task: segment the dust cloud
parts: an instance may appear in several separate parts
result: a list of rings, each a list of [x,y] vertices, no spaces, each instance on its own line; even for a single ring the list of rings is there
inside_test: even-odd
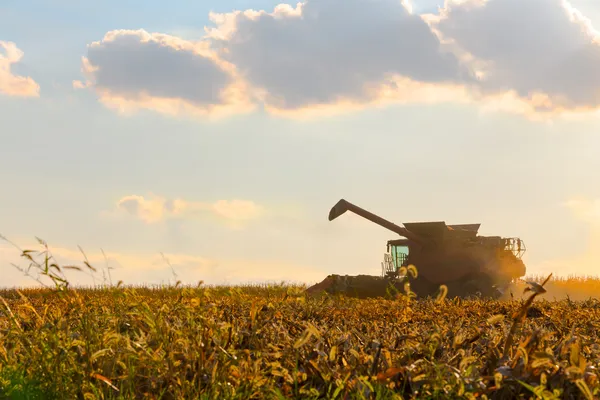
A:
[[[546,293],[540,295],[537,299],[551,301],[557,301],[569,299],[573,301],[583,301],[591,299],[600,299],[600,279],[597,278],[588,280],[561,280],[553,281],[552,279],[544,286]],[[525,299],[529,296],[531,292],[523,292],[529,286],[524,282],[518,282],[510,285],[502,297],[502,300],[521,299]]]

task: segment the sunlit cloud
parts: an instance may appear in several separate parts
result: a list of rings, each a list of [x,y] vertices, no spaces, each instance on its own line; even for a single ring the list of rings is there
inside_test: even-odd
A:
[[[197,114],[202,116],[227,115],[263,108],[271,114],[292,118],[319,117],[396,104],[452,102],[477,105],[483,112],[511,112],[536,120],[549,120],[559,115],[571,118],[597,113],[600,102],[600,47],[597,34],[589,20],[564,0],[530,0],[526,4],[518,0],[448,0],[437,14],[416,14],[410,1],[385,0],[373,1],[360,0],[319,2],[308,0],[294,5],[280,4],[272,10],[249,10],[210,14],[212,25],[205,28],[205,36],[196,42],[165,34],[123,30],[111,31],[100,41],[90,45],[82,67],[87,80],[73,82],[76,88],[93,88],[105,105],[125,113],[148,109],[170,115]]]
[[[152,195],[147,197],[136,195],[129,195],[120,199],[117,203],[118,208],[143,221],[150,224],[173,218],[181,218],[185,219],[207,217],[215,218],[232,226],[240,226],[248,222],[258,219],[264,215],[266,210],[261,206],[252,201],[236,199],[230,200],[220,200],[213,202],[190,201],[178,198],[172,199],[168,199],[160,196]]]
[[[87,56],[82,58],[82,72],[87,79],[83,81],[74,81],[73,86],[77,89],[95,89],[103,105],[129,115],[141,109],[147,109],[170,115],[197,115],[205,117],[219,117],[252,109],[252,105],[246,97],[246,92],[240,80],[236,79],[234,67],[218,58],[205,41],[189,41],[169,35],[157,33],[149,33],[143,30],[115,30],[107,33],[102,40],[89,44]]]
[[[210,14],[216,27],[207,31],[221,57],[237,67],[239,73],[248,83],[254,94],[269,110],[287,113],[312,107],[356,105],[367,106],[382,99],[381,91],[396,91],[401,97],[403,89],[396,84],[399,79],[418,83],[447,85],[456,82],[472,82],[468,70],[461,67],[453,53],[441,51],[439,41],[422,18],[411,13],[404,4],[395,0],[367,2],[360,0],[319,2],[310,0],[295,6],[280,5],[272,12],[250,10],[225,14]]]
[[[0,40],[0,94],[11,96],[28,97],[39,97],[40,88],[38,83],[34,81],[31,77],[20,76],[13,73],[11,69],[12,65],[20,62],[24,55],[23,51],[19,49],[15,43]]]
[[[600,45],[597,33],[588,20],[565,0],[497,0],[493,1],[477,0],[448,0],[440,15],[428,19],[435,31],[453,46],[456,54],[462,54],[461,60],[480,76],[479,86],[481,91],[487,94],[513,92],[521,99],[530,103],[537,113],[589,112],[597,109],[600,104]],[[544,97],[544,101],[535,101],[534,97]]]

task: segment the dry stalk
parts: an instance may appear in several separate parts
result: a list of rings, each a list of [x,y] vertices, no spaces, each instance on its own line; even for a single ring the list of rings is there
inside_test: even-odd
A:
[[[527,282],[531,287],[526,288],[524,292],[531,291],[532,293],[518,311],[513,314],[512,318],[513,322],[504,344],[503,354],[502,359],[506,358],[509,350],[513,343],[514,334],[515,334],[519,323],[525,320],[528,310],[537,296],[547,292],[543,286],[548,282],[552,275],[552,272],[543,282],[541,285],[535,282]]]

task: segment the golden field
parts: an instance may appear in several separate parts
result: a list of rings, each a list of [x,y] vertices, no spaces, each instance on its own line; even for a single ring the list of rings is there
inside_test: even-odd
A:
[[[544,292],[527,305],[528,295],[505,301],[445,299],[417,300],[401,295],[394,299],[361,300],[327,295],[312,298],[305,296],[302,286],[199,287],[121,287],[86,289],[38,289],[8,290],[0,293],[0,393],[4,398],[53,399],[153,398],[158,399],[204,398],[208,399],[355,398],[507,398],[597,398],[600,391],[600,301],[546,300]],[[598,280],[556,280],[554,284],[592,291]]]
[[[124,287],[120,284],[86,288],[72,288],[64,277],[65,267],[58,266],[46,252],[38,262],[31,253],[24,251],[22,255],[48,284],[47,288],[0,291],[0,398],[21,399],[273,399],[295,398],[312,399],[405,399],[420,398],[515,399],[592,399],[600,397],[600,279],[589,277],[580,278],[530,277],[542,286],[519,281],[502,300],[433,298],[418,300],[402,292],[390,298],[360,300],[336,295],[307,296],[303,286],[281,284],[231,287],[212,287],[201,284],[194,287]]]

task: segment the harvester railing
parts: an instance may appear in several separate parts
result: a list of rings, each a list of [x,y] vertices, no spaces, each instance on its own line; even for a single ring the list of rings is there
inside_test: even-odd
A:
[[[506,239],[505,240],[505,250],[510,251],[518,258],[521,258],[525,252],[526,251],[526,247],[524,241],[519,238],[508,238]]]

